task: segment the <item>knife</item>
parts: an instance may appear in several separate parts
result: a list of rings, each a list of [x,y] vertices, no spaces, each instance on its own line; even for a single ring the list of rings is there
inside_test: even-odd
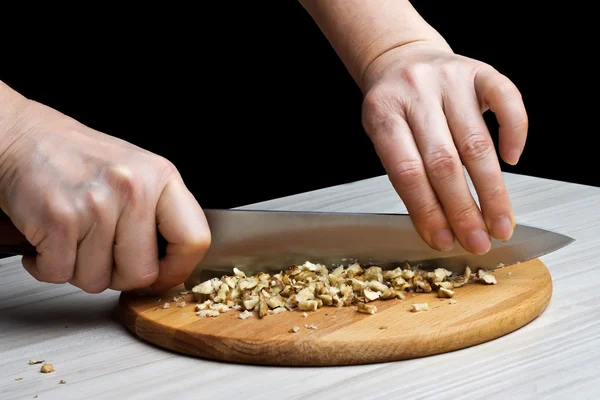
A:
[[[448,252],[439,252],[429,247],[418,234],[408,214],[374,213],[317,212],[233,209],[204,209],[212,239],[210,248],[185,282],[185,288],[190,288],[212,276],[231,274],[234,266],[248,273],[279,271],[295,264],[301,264],[307,261],[332,266],[355,261],[367,265],[377,265],[383,268],[393,268],[405,262],[427,269],[442,268],[461,273],[467,265],[474,269],[483,268],[491,270],[503,265],[510,265],[536,258],[557,250],[573,242],[573,238],[554,232],[530,226],[517,224],[510,240],[504,242],[493,239],[491,250],[484,255],[475,255],[466,251],[457,243],[454,249]],[[16,228],[4,213],[0,217],[0,253],[15,255],[36,255],[36,250]],[[166,242],[159,233],[159,256],[165,253]]]
[[[295,264],[299,265],[307,261],[332,266],[355,261],[367,265],[376,265],[384,268],[394,268],[407,262],[425,269],[445,268],[451,271],[462,273],[467,265],[474,269],[483,268],[491,270],[536,258],[557,250],[573,242],[573,238],[557,233],[531,226],[517,224],[511,239],[505,242],[493,239],[490,251],[484,255],[475,255],[466,251],[457,243],[450,252],[440,252],[429,247],[418,234],[408,214],[319,212],[231,209],[227,210],[207,209],[205,213],[212,234],[212,242],[208,251],[185,282],[188,289],[211,277],[231,273],[234,266],[247,273],[279,271]]]

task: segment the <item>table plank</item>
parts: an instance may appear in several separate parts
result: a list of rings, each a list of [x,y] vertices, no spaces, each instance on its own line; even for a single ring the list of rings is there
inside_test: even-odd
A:
[[[39,394],[39,399],[124,398],[130,399],[175,396],[179,399],[277,398],[306,399],[316,396],[321,399],[421,398],[562,398],[566,397],[588,398],[600,396],[600,291],[600,238],[600,188],[504,173],[518,221],[575,237],[576,243],[541,258],[551,272],[554,283],[554,295],[546,311],[529,325],[500,339],[471,348],[426,358],[386,364],[332,368],[291,368],[233,365],[190,358],[148,345],[129,334],[116,318],[118,293],[110,290],[98,295],[87,294],[69,285],[54,285],[37,282],[23,270],[17,256],[0,260],[0,399],[27,399]],[[386,176],[366,180],[245,206],[240,208],[320,211],[385,212],[406,212]],[[38,365],[30,366],[26,363],[33,358],[49,360],[57,368],[54,374],[40,374]],[[68,381],[64,386],[57,383],[62,379]]]

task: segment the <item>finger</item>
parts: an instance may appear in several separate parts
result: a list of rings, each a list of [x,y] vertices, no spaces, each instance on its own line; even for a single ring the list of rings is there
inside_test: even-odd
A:
[[[500,154],[504,161],[512,165],[517,164],[525,145],[528,128],[528,116],[521,95],[519,91],[512,81],[492,68],[485,68],[477,72],[475,79],[475,88],[480,102],[484,108],[489,108],[496,116],[499,126],[499,140]]]
[[[202,258],[210,246],[211,237],[207,221],[199,204],[180,178],[176,178],[169,182],[163,191],[157,205],[156,214],[156,219],[159,231],[167,242],[166,255],[160,262],[160,271],[158,279],[151,287],[155,292],[162,292],[182,283],[191,273],[196,265]]]
[[[500,165],[497,158],[493,142],[481,113],[476,95],[473,90],[463,85],[457,85],[448,92],[452,94],[452,98],[445,99],[444,110],[456,147],[468,171],[478,195],[481,208],[488,229],[492,236],[500,240],[507,240],[513,235],[514,217],[508,194],[502,176]]]
[[[114,266],[113,253],[117,215],[115,208],[110,206],[108,195],[101,191],[91,191],[89,199],[89,213],[94,217],[89,230],[79,243],[74,275],[70,283],[89,293],[99,293],[105,290],[111,285],[112,271]]]
[[[428,178],[440,201],[447,217],[458,240],[463,248],[475,254],[485,254],[491,246],[490,238],[482,215],[471,194],[465,178],[463,169],[444,114],[441,105],[436,102],[415,107],[409,116],[409,123],[413,131],[417,145],[423,158]]]
[[[27,271],[37,280],[44,282],[60,284],[69,282],[73,275],[75,266],[77,246],[77,239],[76,232],[70,227],[68,223],[62,224],[57,223],[51,226],[41,241],[35,246],[38,253],[36,257],[25,257],[22,262]]]
[[[423,163],[409,127],[405,120],[397,116],[394,118],[390,118],[387,123],[377,129],[370,129],[369,136],[393,186],[405,204],[416,229],[425,242],[432,248],[443,251],[447,251],[453,248],[455,239],[448,221],[432,187],[429,183]]]
[[[113,251],[115,267],[112,272],[110,289],[124,291],[147,287],[154,283],[158,275],[159,269],[158,251],[154,208],[152,199],[145,194],[139,192],[140,185],[134,183],[128,170],[112,170],[108,177],[111,182],[111,186],[117,188],[124,204],[116,224]]]

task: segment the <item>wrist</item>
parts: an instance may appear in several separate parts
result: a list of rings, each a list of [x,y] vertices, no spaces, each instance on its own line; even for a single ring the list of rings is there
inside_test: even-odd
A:
[[[417,54],[421,55],[428,52],[442,52],[453,53],[452,49],[442,37],[434,37],[430,39],[420,39],[405,43],[390,46],[386,49],[376,53],[377,55],[369,59],[360,73],[360,80],[358,84],[364,93],[368,92],[371,87],[389,70],[391,65],[403,65],[410,62],[410,59],[415,57]]]
[[[23,111],[27,106],[29,100],[25,97],[0,80],[0,161],[7,148],[21,135],[23,118]]]

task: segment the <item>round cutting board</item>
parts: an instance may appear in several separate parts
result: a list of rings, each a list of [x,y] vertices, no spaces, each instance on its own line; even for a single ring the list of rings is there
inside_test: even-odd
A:
[[[252,317],[243,320],[239,318],[240,311],[231,310],[216,317],[198,317],[194,310],[196,303],[192,294],[182,295],[187,304],[182,308],[176,307],[173,297],[179,296],[183,286],[174,289],[160,297],[133,292],[121,293],[120,305],[123,322],[130,331],[143,340],[173,351],[206,359],[249,364],[298,366],[324,366],[362,364],[395,361],[443,353],[475,345],[498,338],[518,329],[534,319],[545,309],[552,295],[552,281],[549,271],[539,258],[492,271],[498,280],[496,285],[471,283],[455,290],[454,305],[447,299],[438,299],[434,293],[408,293],[405,300],[381,300],[374,302],[378,310],[374,315],[358,313],[355,307],[323,307],[304,316],[302,311],[290,311],[262,318]],[[410,311],[412,303],[428,302],[429,310],[415,313]],[[301,328],[295,333],[289,331],[294,325]],[[165,301],[170,301],[170,308],[162,308]],[[318,329],[307,329],[305,325],[313,324]]]

